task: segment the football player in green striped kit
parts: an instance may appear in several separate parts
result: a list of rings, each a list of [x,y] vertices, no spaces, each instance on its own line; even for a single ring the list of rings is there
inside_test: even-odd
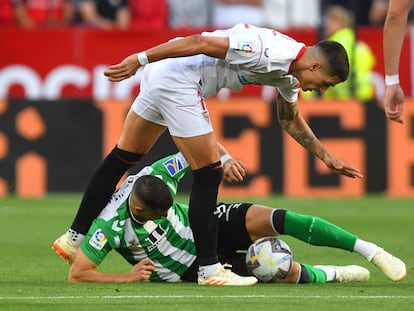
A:
[[[180,180],[190,169],[181,152],[162,159],[144,168],[138,174],[129,176],[114,194],[104,210],[94,222],[76,254],[68,277],[71,282],[142,282],[147,280],[172,282],[183,281],[197,281],[197,260],[193,237],[188,218],[188,205],[172,202]],[[242,203],[218,203],[214,213],[219,220],[219,253],[221,261],[232,265],[232,271],[242,275],[247,275],[243,254],[239,250],[246,250],[253,241],[265,236],[288,235],[313,245],[332,247],[358,253],[378,267],[390,279],[397,282],[406,276],[406,268],[404,263],[375,244],[365,241],[337,226],[318,217],[296,213],[291,211],[254,204]],[[312,283],[366,281],[370,275],[368,270],[357,265],[343,266],[315,266],[294,262],[289,275],[280,282],[288,283]],[[134,267],[130,271],[123,273],[109,273],[101,272],[96,269],[113,248]],[[222,158],[225,172],[244,175],[244,165],[225,154]]]

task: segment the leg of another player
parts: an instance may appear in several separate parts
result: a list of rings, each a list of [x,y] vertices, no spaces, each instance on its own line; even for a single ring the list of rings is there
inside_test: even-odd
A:
[[[368,280],[370,276],[369,272],[366,268],[355,265],[341,266],[313,266],[306,264],[295,262],[293,262],[292,268],[287,277],[281,280],[280,283],[291,284],[325,283],[334,282],[363,282]]]
[[[52,248],[56,250],[56,252],[70,264],[73,260],[77,249],[81,243],[93,220],[97,217],[111,197],[115,189],[117,184],[126,171],[138,162],[143,155],[147,153],[165,130],[165,127],[150,122],[140,117],[131,109],[127,115],[123,127],[120,138],[117,145],[97,168],[91,178],[83,197],[76,216],[70,228],[67,233],[57,239],[53,244]]]
[[[128,169],[137,164],[141,157],[147,153],[165,130],[165,127],[155,124],[144,119],[139,116],[131,109],[128,113],[124,122],[122,131],[116,147],[112,151],[95,171],[90,181],[81,203],[74,221],[71,228],[79,233],[86,234],[92,222],[99,214],[109,200],[116,188],[119,181]]]
[[[280,209],[274,209],[263,206],[255,205],[248,210],[246,217],[246,226],[251,225],[247,228],[253,240],[266,235],[283,234],[289,235],[312,245],[325,246],[356,252],[378,267],[388,278],[394,281],[401,281],[406,275],[406,269],[405,265],[401,260],[387,252],[374,243],[363,240],[340,227],[318,217],[306,215]]]
[[[217,201],[218,188],[222,178],[223,172],[221,164],[217,142],[213,132],[195,137],[184,138],[172,137],[178,148],[184,155],[193,171],[193,182],[189,204],[189,218],[194,237],[199,267],[198,275],[199,273],[198,283],[204,285],[252,285],[256,283],[257,279],[253,277],[241,277],[228,270],[223,268],[219,261],[217,252],[218,232],[218,220],[213,213],[215,209]]]
[[[219,153],[216,140],[213,133],[209,133],[201,136],[186,138],[173,137],[174,142],[178,148],[184,155],[193,171],[193,182],[189,204],[189,215],[190,223],[194,236],[200,267],[199,273],[205,278],[209,277],[217,269],[219,262],[217,254],[218,221],[213,215],[213,211],[216,205],[218,189],[222,176],[222,171],[219,159]]]
[[[338,248],[355,252],[359,254],[375,265],[391,280],[397,282],[405,278],[406,274],[406,267],[403,261],[389,253],[376,244],[363,240],[343,229],[321,218],[312,216],[295,213],[290,211],[276,210],[273,215],[274,223],[279,223],[279,226],[274,228],[277,232],[287,234],[313,245],[326,246]],[[283,226],[280,225],[283,218],[284,218]]]

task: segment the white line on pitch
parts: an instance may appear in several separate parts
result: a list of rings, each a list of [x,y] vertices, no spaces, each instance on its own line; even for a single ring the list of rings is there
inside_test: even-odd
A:
[[[351,296],[347,295],[321,296],[323,295],[304,296],[282,295],[213,295],[215,296],[207,295],[135,295],[111,296],[107,295],[101,296],[95,296],[26,296],[0,296],[0,300],[50,300],[57,299],[55,300],[74,299],[169,299],[173,298],[177,299],[198,298],[238,298],[236,299],[244,298],[290,298],[313,299],[395,299],[399,300],[410,299],[414,299],[414,296],[393,296],[375,295],[371,296],[365,295],[357,295]]]

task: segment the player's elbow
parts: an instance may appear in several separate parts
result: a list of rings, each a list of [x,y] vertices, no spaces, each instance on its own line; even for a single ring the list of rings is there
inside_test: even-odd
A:
[[[199,34],[195,34],[191,36],[189,36],[191,37],[193,46],[201,53],[206,54],[210,52],[210,49],[211,47],[209,43],[209,38],[205,36]]]
[[[71,283],[78,283],[82,281],[77,277],[71,273],[69,273],[68,280]]]
[[[226,55],[228,48],[228,38],[224,37],[216,37],[208,36],[197,34],[187,37],[191,39],[191,44],[195,49],[195,54],[204,54],[212,57],[224,59]]]
[[[72,265],[70,271],[69,270],[68,281],[71,283],[76,283],[83,282],[82,278],[82,274],[80,270],[75,267],[77,266]]]
[[[407,21],[407,18],[409,14],[411,8],[411,4],[409,5],[402,6],[398,5],[399,6],[390,5],[388,9],[386,18],[389,22],[391,20],[394,21],[399,21],[404,22],[404,25]]]

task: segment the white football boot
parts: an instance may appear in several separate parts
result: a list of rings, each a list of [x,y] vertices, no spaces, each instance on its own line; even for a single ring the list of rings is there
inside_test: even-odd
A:
[[[314,268],[319,268],[325,271],[330,270],[334,270],[335,276],[333,282],[364,282],[368,280],[370,276],[370,272],[366,268],[356,265],[341,266],[323,265],[318,265]]]
[[[75,257],[75,255],[79,247],[73,244],[72,240],[72,236],[70,232],[66,232],[66,233],[54,241],[52,247],[61,258],[65,260],[68,264],[72,264],[73,261]]]
[[[404,262],[386,251],[382,249],[380,249],[368,260],[379,268],[383,272],[386,277],[395,282],[398,282],[402,280],[406,277],[406,266]]]
[[[238,275],[234,273],[229,269],[225,269],[220,263],[215,272],[210,276],[206,278],[199,276],[198,279],[198,285],[205,285],[228,286],[246,286],[253,285],[257,284],[258,280],[256,277],[250,276],[244,277]]]

